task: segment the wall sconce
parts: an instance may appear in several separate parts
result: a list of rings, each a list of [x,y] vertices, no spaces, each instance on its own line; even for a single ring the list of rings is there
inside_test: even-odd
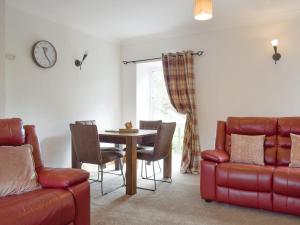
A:
[[[197,20],[203,21],[204,20],[208,20],[212,18],[213,16],[213,5],[212,0],[195,0],[194,3],[194,18]]]
[[[274,48],[275,53],[274,53],[272,57],[275,62],[275,65],[279,59],[280,61],[281,55],[281,54],[277,52],[278,44],[278,39],[275,39],[271,41],[271,43]]]
[[[82,65],[84,61],[88,55],[88,54],[87,50],[83,56],[82,60],[81,61],[77,59],[75,61],[75,66],[80,67],[80,71],[82,66]]]

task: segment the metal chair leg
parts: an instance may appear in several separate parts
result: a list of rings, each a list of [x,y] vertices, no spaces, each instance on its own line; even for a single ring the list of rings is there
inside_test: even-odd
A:
[[[159,173],[161,173],[161,168],[159,160],[157,161],[158,163],[159,169]]]
[[[144,179],[148,178],[147,171],[147,164],[144,160],[140,160],[142,161],[141,166],[141,175],[142,179]],[[144,169],[145,171],[146,177],[144,177],[143,172]]]
[[[98,166],[97,173],[97,179],[89,179],[90,183],[91,184],[97,182],[102,182],[100,179],[101,168],[99,164]]]
[[[141,166],[141,177],[143,177],[143,161],[142,159]]]
[[[142,179],[151,179],[149,178],[153,177],[153,175],[149,176],[148,177],[147,170],[147,165],[148,165],[146,161],[145,164],[143,159],[142,161],[142,166],[141,175]],[[161,173],[161,169],[160,165],[159,160],[155,161],[150,162],[154,164],[154,163],[157,162],[158,162],[159,169],[159,173],[156,173],[156,175],[160,173]],[[146,177],[143,176],[143,167],[145,167]]]
[[[148,177],[147,170],[147,165],[145,161],[145,169],[146,179]]]
[[[98,178],[97,180],[91,179],[89,179],[91,184],[96,182],[100,182],[101,184],[101,195],[103,196],[117,190],[118,189],[124,187],[126,184],[126,180],[124,175],[123,168],[124,168],[122,158],[120,161],[120,166],[121,174],[112,173],[108,172],[104,172],[104,165],[98,165],[97,178]],[[124,183],[120,186],[119,186],[108,192],[104,192],[104,186],[103,182],[104,178],[104,173],[107,173],[119,176],[122,176],[123,182]],[[99,176],[100,174],[100,178]]]
[[[104,194],[103,188],[104,190],[103,183],[103,167],[104,166],[100,165],[101,171],[101,182],[100,180],[101,184],[101,191],[102,197]]]
[[[157,187],[156,183],[155,170],[155,161],[152,162],[153,173],[154,179],[149,179],[149,177],[147,175],[147,164],[145,161],[145,168],[146,174],[146,178],[142,176],[142,179],[153,180],[154,182],[154,189],[150,189],[141,187],[136,187],[139,189],[151,191],[156,191]],[[143,164],[144,164],[142,159],[142,171],[143,169]]]
[[[141,175],[142,179],[144,176],[143,175],[143,171],[144,167],[143,164],[144,164],[144,160],[141,160]]]
[[[126,184],[126,181],[123,170],[123,163],[121,158],[120,163],[120,168],[123,180],[123,186],[127,185]]]
[[[167,180],[156,179],[156,175],[157,175],[155,172],[155,162],[157,161],[153,161],[152,163],[153,169],[153,175],[149,176],[148,178],[147,174],[145,178],[143,175],[143,171],[141,172],[142,178],[143,179],[150,180],[154,181],[154,189],[150,189],[141,187],[136,187],[139,189],[152,191],[156,191],[157,187],[157,181],[165,183],[172,183],[172,178],[170,178]],[[145,169],[147,173],[147,166],[145,162],[144,164],[142,159],[142,171],[145,163]],[[151,178],[152,177],[154,178]]]
[[[156,191],[156,183],[155,170],[155,162],[153,162],[153,170],[154,182],[154,186],[155,186],[154,190]]]

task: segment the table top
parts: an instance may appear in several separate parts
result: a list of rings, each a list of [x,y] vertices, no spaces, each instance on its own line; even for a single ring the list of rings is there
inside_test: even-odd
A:
[[[138,137],[152,135],[156,135],[157,133],[157,131],[155,130],[144,130],[140,129],[138,133],[127,133],[113,132],[101,131],[99,132],[99,136],[108,136],[125,137]]]

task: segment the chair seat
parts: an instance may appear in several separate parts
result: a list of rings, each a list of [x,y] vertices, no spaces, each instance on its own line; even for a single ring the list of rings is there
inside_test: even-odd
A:
[[[217,166],[216,177],[216,181],[218,186],[225,187],[242,190],[246,191],[263,192],[272,192],[272,182],[274,167],[272,166],[263,166],[246,164],[234,163],[222,163]]]
[[[275,169],[274,176],[274,191],[275,193],[284,195],[292,197],[300,197],[300,168],[279,167]]]
[[[100,147],[101,149],[101,151],[120,151],[120,149],[113,147]]]
[[[0,224],[15,225],[21,224],[32,225],[42,224],[45,225],[56,225],[67,224],[74,220],[75,216],[75,204],[73,195],[68,191],[61,189],[40,189],[40,190],[29,192],[21,195],[9,196],[4,198],[0,198],[0,216],[1,220]]]
[[[136,149],[139,150],[153,150],[153,147],[142,145],[137,145]],[[126,148],[124,148],[123,151],[126,151]]]
[[[124,157],[124,153],[121,151],[114,149],[116,150],[109,150],[103,151],[101,152],[102,160],[102,164],[104,164],[115,160]]]
[[[146,148],[140,148],[142,149],[138,149],[137,152],[137,158],[141,160],[152,161],[153,159],[154,150],[153,148],[149,148],[145,149]]]
[[[153,146],[147,145],[139,145],[138,144],[137,149],[141,149],[142,151],[142,149],[147,150],[153,150],[154,144]]]

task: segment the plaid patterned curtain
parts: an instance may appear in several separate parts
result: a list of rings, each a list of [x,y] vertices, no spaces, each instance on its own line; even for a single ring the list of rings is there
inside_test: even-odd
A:
[[[171,103],[178,113],[186,114],[186,121],[184,137],[183,150],[182,160],[181,165],[181,172],[185,173],[189,172],[194,173],[199,173],[200,148],[197,118],[196,112],[195,97],[194,79],[193,58],[192,51],[185,52],[173,54],[171,53],[162,56],[163,61],[163,65],[165,82]]]

